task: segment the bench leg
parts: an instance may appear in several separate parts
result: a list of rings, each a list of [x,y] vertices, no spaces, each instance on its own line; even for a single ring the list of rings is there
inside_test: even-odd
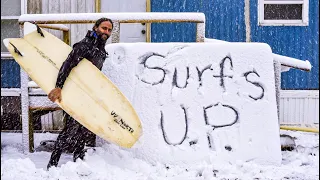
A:
[[[33,122],[33,118],[32,114],[33,114],[32,110],[29,110],[29,117],[28,115],[29,119],[28,124],[29,129],[28,133],[29,137],[28,135],[29,141],[29,152],[33,153],[34,151],[34,133]]]

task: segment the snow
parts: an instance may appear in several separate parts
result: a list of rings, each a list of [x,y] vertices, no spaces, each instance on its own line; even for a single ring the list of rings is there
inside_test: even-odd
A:
[[[1,179],[6,180],[37,180],[70,179],[75,180],[79,179],[86,180],[123,180],[127,179],[138,180],[191,180],[240,179],[251,179],[258,178],[262,180],[301,179],[315,180],[319,178],[319,134],[302,132],[284,131],[281,130],[281,134],[286,134],[296,138],[295,141],[298,148],[292,151],[282,151],[282,161],[280,166],[265,165],[261,165],[250,162],[243,162],[239,161],[232,163],[226,161],[215,153],[210,155],[209,159],[192,164],[187,167],[183,167],[176,165],[168,165],[159,163],[153,164],[135,157],[130,151],[123,149],[111,144],[105,144],[101,147],[97,147],[95,151],[89,150],[83,162],[81,159],[76,162],[72,162],[72,154],[63,154],[57,168],[52,168],[48,171],[45,170],[51,154],[45,151],[22,154],[21,133],[1,133]],[[55,139],[58,135],[49,133],[35,133],[35,145],[38,146],[41,140],[46,140]]]
[[[279,131],[277,111],[273,57],[271,50],[267,44],[259,43],[226,43],[222,44],[212,43],[134,43],[130,44],[117,43],[106,46],[109,56],[105,63],[102,71],[113,81],[132,103],[141,119],[144,133],[132,150],[136,156],[154,164],[158,162],[165,164],[189,165],[209,158],[210,154],[216,153],[228,162],[245,161],[251,161],[262,164],[280,164],[281,159]]]
[[[100,18],[105,17],[122,22],[130,20],[143,20],[147,21],[154,20],[173,20],[192,21],[205,22],[205,15],[202,13],[196,13],[190,12],[186,13],[184,12],[178,13],[160,12],[162,13],[148,12],[134,12],[130,13],[77,13],[55,14],[24,14],[20,16],[19,21],[20,22],[32,21],[39,22],[37,21],[49,23],[53,21],[59,22],[70,21],[82,21],[80,22],[89,21],[95,21]]]

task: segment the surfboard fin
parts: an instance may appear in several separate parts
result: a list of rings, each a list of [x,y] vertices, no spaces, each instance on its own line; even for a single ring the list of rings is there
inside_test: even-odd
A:
[[[45,37],[42,31],[38,25],[36,24],[35,24],[37,28],[37,32],[43,37]]]
[[[22,53],[15,47],[17,46],[14,46],[11,42],[9,43],[13,46],[15,53],[16,53],[23,57]]]

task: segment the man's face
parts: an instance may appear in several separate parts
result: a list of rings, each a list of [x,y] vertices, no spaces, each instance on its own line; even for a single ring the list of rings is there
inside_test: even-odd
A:
[[[109,21],[106,21],[102,22],[96,29],[95,27],[95,31],[96,31],[98,35],[100,35],[101,38],[106,41],[111,35],[112,31],[112,27],[113,28],[111,23]]]

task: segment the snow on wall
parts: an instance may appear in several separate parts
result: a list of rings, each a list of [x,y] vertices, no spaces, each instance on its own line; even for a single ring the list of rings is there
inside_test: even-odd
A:
[[[142,121],[143,129],[143,134],[139,141],[130,151],[134,151],[136,156],[155,164],[159,162],[167,164],[187,164],[207,159],[211,153],[215,153],[229,161],[252,161],[264,164],[281,164],[281,158],[279,128],[277,114],[273,56],[270,48],[267,44],[257,43],[228,43],[224,44],[208,43],[137,43],[127,44],[120,43],[107,45],[106,49],[109,53],[102,71],[119,87],[132,103]]]

